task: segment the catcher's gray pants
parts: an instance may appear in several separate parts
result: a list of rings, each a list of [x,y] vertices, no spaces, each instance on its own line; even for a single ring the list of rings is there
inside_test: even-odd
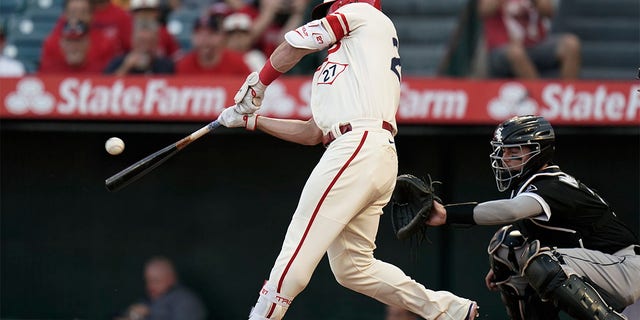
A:
[[[348,288],[376,299],[383,303],[407,309],[427,319],[448,320],[463,320],[473,302],[444,291],[432,291],[413,280],[397,267],[374,258],[373,254],[380,216],[393,191],[397,174],[397,158],[393,136],[378,125],[369,127],[367,131],[357,126],[331,143],[307,181],[287,231],[282,248],[256,306],[251,319],[282,319],[290,302],[304,289],[317,265],[326,252],[333,272],[338,282]],[[286,304],[278,303],[287,300]]]
[[[607,254],[597,251],[580,248],[562,249],[556,250],[564,262],[563,269],[568,275],[575,274],[586,277],[626,305],[630,305],[640,298],[640,254],[636,254],[634,247],[640,248],[637,246],[630,246],[612,254]]]
[[[547,253],[557,257],[561,262],[561,267],[567,275],[575,274],[585,277],[619,301],[626,305],[631,305],[640,298],[640,255],[634,251],[634,246],[630,246],[612,254],[607,254],[597,251],[582,248],[556,249]],[[543,303],[538,303],[535,297],[530,297],[524,300],[531,300],[531,306],[521,306],[519,311],[517,305],[509,305],[510,300],[509,295],[503,292],[503,299],[514,319],[521,319],[519,312],[524,312],[523,319],[529,319],[536,318],[539,313],[550,312],[543,317],[551,319],[557,319],[557,310],[551,305],[547,306]],[[528,282],[523,276],[512,276],[508,285],[518,289],[520,296],[527,290]],[[636,250],[640,253],[640,248]]]

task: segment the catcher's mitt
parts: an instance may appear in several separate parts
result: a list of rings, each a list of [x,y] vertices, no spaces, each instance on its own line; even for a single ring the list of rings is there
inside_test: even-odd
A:
[[[398,239],[403,240],[416,235],[420,237],[417,241],[422,241],[426,236],[426,230],[427,226],[425,222],[430,216],[434,200],[442,203],[441,199],[434,193],[433,185],[440,182],[436,181],[432,181],[430,175],[427,182],[410,174],[403,174],[397,177],[396,185],[391,198],[391,217],[393,229]]]

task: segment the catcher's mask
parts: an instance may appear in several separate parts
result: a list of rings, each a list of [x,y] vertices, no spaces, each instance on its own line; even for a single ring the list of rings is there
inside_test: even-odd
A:
[[[507,225],[498,230],[494,235],[490,241],[487,251],[490,257],[490,263],[491,267],[494,272],[495,282],[499,284],[509,280],[510,277],[520,273],[522,266],[521,257],[527,243],[527,238],[522,235],[519,230],[514,229],[512,225]]]
[[[379,10],[381,10],[381,0],[324,0],[322,3],[314,7],[311,15],[313,20],[320,19],[334,12],[339,8],[347,4],[352,3],[356,3],[360,2],[363,3],[367,3],[373,6]]]
[[[550,123],[545,118],[538,116],[528,115],[526,116],[517,116],[503,122],[496,129],[491,144],[493,151],[490,155],[491,165],[495,178],[498,190],[502,192],[510,188],[514,188],[522,181],[535,173],[545,165],[551,162],[555,148],[554,144],[555,140],[555,136],[554,131]],[[506,157],[504,155],[506,150],[511,148],[518,148],[520,152],[513,152],[518,156]],[[509,166],[504,160],[524,160],[520,165],[514,166]],[[523,147],[525,146],[529,148],[529,152],[524,152]]]

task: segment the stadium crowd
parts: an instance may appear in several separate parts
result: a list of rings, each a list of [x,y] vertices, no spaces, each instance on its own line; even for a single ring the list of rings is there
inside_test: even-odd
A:
[[[63,10],[49,34],[43,39],[39,58],[32,70],[20,65],[20,61],[3,55],[2,62],[13,67],[2,68],[6,76],[20,75],[26,72],[36,72],[40,74],[68,73],[125,75],[132,74],[187,74],[246,75],[248,70],[254,71],[263,64],[283,38],[284,33],[304,23],[311,8],[321,1],[315,0],[77,0],[62,0]],[[579,78],[581,62],[581,43],[579,37],[571,33],[551,34],[549,26],[556,10],[552,1],[508,0],[478,0],[475,8],[483,27],[484,46],[488,52],[482,63],[488,71],[485,76],[497,78],[536,78],[541,76],[567,78]],[[190,26],[179,26],[189,33],[188,41],[176,38],[177,30],[171,30],[168,21],[170,16],[197,11],[198,16]],[[320,59],[316,54],[292,73],[312,73]],[[0,35],[3,46],[6,31],[2,28]]]
[[[79,74],[108,74],[119,75],[138,74],[245,75],[263,64],[268,56],[282,40],[284,32],[299,26],[302,22],[310,0],[265,0],[251,3],[240,0],[212,1],[187,0],[183,2],[177,1],[149,0],[116,1],[102,0],[64,0],[62,13],[52,30],[43,40],[40,58],[34,71],[40,74],[72,73]],[[191,29],[190,44],[181,44],[169,31],[166,18],[172,13],[181,10],[201,13],[191,26],[183,26]],[[25,74],[24,66],[20,66],[20,61],[3,56],[3,63],[18,66],[7,69],[7,76]],[[1,40],[4,45],[6,28],[2,27]]]

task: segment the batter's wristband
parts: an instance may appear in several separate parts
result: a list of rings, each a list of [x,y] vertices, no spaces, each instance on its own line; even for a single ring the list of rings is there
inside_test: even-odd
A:
[[[257,127],[257,120],[259,116],[257,115],[245,115],[244,117],[246,124],[246,129],[250,131],[255,131],[255,130]]]
[[[447,214],[446,224],[451,225],[462,225],[469,226],[477,224],[473,217],[473,210],[477,205],[477,203],[463,203],[461,204],[450,204],[446,206]]]
[[[283,74],[279,71],[274,68],[269,57],[266,62],[262,68],[259,73],[259,78],[262,83],[267,86],[280,76]]]

